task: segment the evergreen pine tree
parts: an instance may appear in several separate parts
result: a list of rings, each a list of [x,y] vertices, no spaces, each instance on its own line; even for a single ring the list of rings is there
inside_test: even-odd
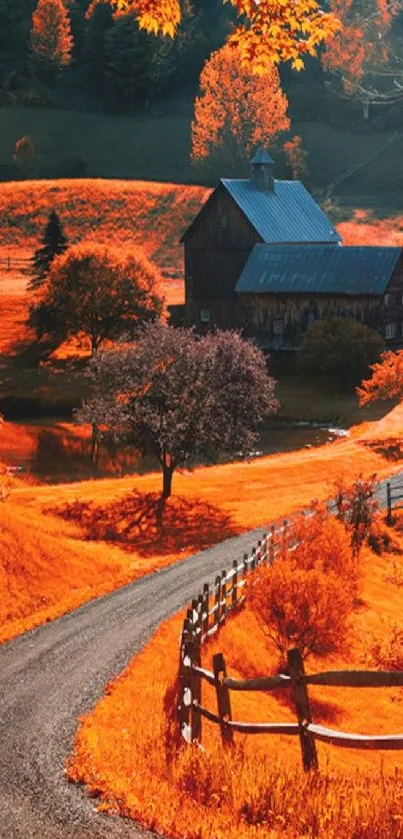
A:
[[[58,214],[53,210],[49,216],[45,229],[42,241],[42,246],[35,251],[32,261],[33,265],[33,276],[28,286],[29,290],[37,290],[45,281],[49,272],[51,264],[55,256],[64,252],[68,246],[68,239],[64,234]]]
[[[107,54],[106,43],[106,34],[114,27],[113,11],[109,0],[105,0],[105,2],[99,2],[90,6],[86,14],[87,22],[84,41],[83,56],[87,79],[90,83],[100,91],[104,90],[106,79]]]
[[[137,106],[147,102],[150,92],[150,75],[153,45],[152,40],[147,33],[139,29],[138,23],[134,14],[129,13],[117,18],[114,26],[106,35],[108,63],[106,74],[108,81],[108,89],[111,103],[116,107],[132,109]]]
[[[38,5],[32,16],[31,43],[32,56],[39,72],[50,81],[56,77],[62,68],[70,64],[73,40],[71,33],[70,18],[62,0],[38,0]]]

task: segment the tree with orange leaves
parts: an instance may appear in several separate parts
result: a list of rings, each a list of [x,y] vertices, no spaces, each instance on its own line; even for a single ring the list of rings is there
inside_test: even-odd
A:
[[[334,14],[324,11],[320,2],[316,0],[222,0],[232,5],[241,21],[230,35],[229,42],[238,48],[242,65],[250,67],[258,74],[263,74],[280,61],[291,61],[293,69],[300,70],[304,67],[303,58],[307,55],[316,55],[317,48],[329,37],[338,30],[339,24]],[[173,37],[181,19],[181,0],[109,0],[117,11],[134,10],[138,16],[140,27],[155,34],[162,33]]]
[[[380,362],[371,365],[372,374],[371,378],[363,381],[357,389],[360,405],[363,406],[371,402],[378,400],[386,400],[395,399],[401,401],[403,398],[403,349],[396,352],[390,351],[382,353]]]
[[[402,76],[402,63],[403,55],[401,49],[399,54],[399,39],[393,36],[393,27],[394,19],[403,8],[403,0],[370,0],[363,6],[351,0],[331,0],[331,9],[342,23],[342,29],[329,38],[322,60],[324,68],[340,77],[345,95],[357,97],[364,105],[364,115],[368,118],[368,109],[370,104],[393,102],[403,96],[403,89],[397,78]]]
[[[192,162],[214,161],[214,156],[219,156],[221,166],[226,166],[229,174],[232,169],[236,171],[241,163],[256,144],[262,143],[267,147],[280,131],[289,129],[290,121],[287,112],[288,100],[281,90],[278,72],[274,66],[270,67],[264,77],[252,73],[251,69],[241,65],[238,51],[227,44],[212,55],[203,68],[200,78],[201,95],[195,99],[194,119],[192,123]]]
[[[71,57],[73,39],[71,34],[70,19],[62,0],[39,0],[37,7],[32,16],[31,43],[32,54],[37,65],[41,72],[48,77],[55,77],[61,69],[69,64]]]

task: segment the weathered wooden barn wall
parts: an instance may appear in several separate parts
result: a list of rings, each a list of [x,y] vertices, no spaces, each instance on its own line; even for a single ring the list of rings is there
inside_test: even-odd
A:
[[[383,335],[387,337],[387,343],[394,343],[401,346],[403,337],[403,257],[401,257],[389,282],[381,302],[379,328]]]
[[[233,309],[233,304],[236,299],[234,288],[241,272],[245,265],[254,245],[262,240],[222,185],[212,195],[193,225],[189,229],[184,237],[185,249],[185,296],[189,322],[196,323],[201,319],[195,316],[202,308],[209,308],[212,301],[220,300],[220,312],[224,301],[228,301],[230,313]]]
[[[379,297],[348,297],[339,295],[269,294],[239,294],[239,317],[238,324],[243,330],[245,337],[256,337],[262,342],[275,340],[278,345],[282,343],[286,346],[297,346],[301,335],[313,321],[329,316],[338,316],[351,317],[374,328],[380,325],[381,301]]]

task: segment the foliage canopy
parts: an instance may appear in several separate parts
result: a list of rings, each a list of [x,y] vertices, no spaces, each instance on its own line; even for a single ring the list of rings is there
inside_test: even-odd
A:
[[[81,333],[90,339],[93,354],[105,340],[116,340],[124,334],[134,335],[137,329],[147,321],[157,319],[162,314],[162,301],[157,293],[159,274],[157,270],[142,253],[134,252],[122,257],[118,251],[89,244],[73,246],[53,260],[47,281],[30,313],[30,323],[36,330],[38,337],[47,335],[60,343],[67,338]]]
[[[338,30],[338,23],[333,13],[325,12],[317,0],[236,0],[222,0],[232,6],[240,19],[240,23],[230,36],[229,43],[239,48],[242,63],[253,67],[254,72],[262,74],[266,72],[268,67],[281,61],[291,61],[293,69],[300,70],[304,67],[303,57],[307,55],[315,55],[318,47],[328,37]],[[110,0],[118,10],[134,7],[138,13],[140,26],[150,32],[167,34],[173,37],[181,18],[181,0]]]
[[[339,380],[340,384],[347,387],[352,387],[360,381],[371,363],[378,358],[384,345],[383,339],[378,332],[350,318],[331,316],[314,322],[309,328],[302,339],[299,350],[299,365],[304,372],[315,375],[332,376]]]
[[[360,405],[362,406],[376,400],[385,400],[396,399],[400,401],[403,399],[403,349],[396,352],[388,351],[381,354],[381,360],[371,366],[372,374],[370,378],[363,381],[357,389],[357,393],[359,397]]]
[[[163,497],[170,497],[173,471],[178,467],[190,468],[202,460],[211,462],[240,450],[249,451],[256,439],[259,424],[278,407],[274,395],[274,380],[268,375],[264,355],[234,332],[218,332],[198,339],[191,330],[155,324],[148,326],[136,344],[128,344],[113,351],[101,352],[92,359],[88,370],[94,386],[94,395],[78,413],[79,420],[102,426],[113,431],[115,438],[130,443],[144,453],[154,453],[163,470]]]
[[[281,91],[278,70],[273,66],[269,67],[264,77],[253,74],[250,67],[241,65],[238,51],[227,44],[221,49],[212,54],[206,63],[200,77],[200,94],[195,101],[194,119],[192,123],[192,160],[196,162],[210,157],[214,154],[220,154],[220,167],[224,163],[236,169],[239,165],[259,142],[269,146],[278,133],[289,128],[290,120],[287,115],[287,98]]]

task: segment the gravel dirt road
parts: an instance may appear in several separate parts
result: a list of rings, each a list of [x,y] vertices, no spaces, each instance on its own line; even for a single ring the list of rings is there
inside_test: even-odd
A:
[[[102,598],[98,599],[63,617],[0,646],[0,839],[117,839],[121,837],[151,837],[155,835],[128,821],[98,814],[94,803],[79,786],[68,784],[64,772],[65,757],[70,753],[78,716],[90,709],[101,695],[106,683],[124,668],[134,653],[140,650],[160,623],[186,605],[199,591],[203,582],[212,580],[217,572],[230,567],[233,558],[241,559],[244,552],[251,549],[263,532],[264,528],[231,539]],[[381,484],[380,496],[384,502],[385,490]]]

